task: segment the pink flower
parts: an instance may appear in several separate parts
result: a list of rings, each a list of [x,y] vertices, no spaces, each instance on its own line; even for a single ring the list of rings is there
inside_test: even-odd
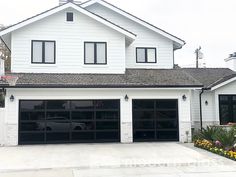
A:
[[[217,147],[221,147],[222,146],[221,142],[217,140],[216,142],[215,140],[215,144]]]

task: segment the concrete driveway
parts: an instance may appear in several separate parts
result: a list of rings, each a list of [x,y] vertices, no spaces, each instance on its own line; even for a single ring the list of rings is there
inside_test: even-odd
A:
[[[0,177],[14,177],[18,176],[31,177],[42,177],[40,176],[49,177],[112,177],[130,176],[151,177],[166,176],[171,177],[182,176],[191,174],[191,176],[197,175],[200,172],[202,176],[207,175],[216,175],[224,172],[224,177],[227,175],[236,175],[236,162],[224,158],[193,147],[192,144],[166,143],[135,143],[133,144],[79,144],[57,145],[41,145],[31,146],[1,147],[0,150]]]

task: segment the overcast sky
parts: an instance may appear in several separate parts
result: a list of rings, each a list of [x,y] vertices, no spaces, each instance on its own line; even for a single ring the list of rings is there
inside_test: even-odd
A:
[[[202,46],[202,50],[207,67],[225,67],[224,59],[231,53],[236,52],[236,23],[235,19],[236,15],[235,8],[236,10],[236,0],[142,0],[106,0],[109,2],[165,30],[185,40],[187,44],[183,48],[175,53],[175,62],[181,66],[189,67],[191,66],[195,66],[195,59],[194,50],[200,45]],[[12,24],[53,7],[58,5],[59,0],[0,0],[0,24],[8,25]]]

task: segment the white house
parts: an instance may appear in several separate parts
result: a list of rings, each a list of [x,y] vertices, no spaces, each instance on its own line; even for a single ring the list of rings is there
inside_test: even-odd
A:
[[[58,6],[9,27],[0,32],[0,37],[11,51],[11,72],[4,75],[0,81],[0,87],[6,103],[0,109],[0,144],[6,145],[31,144],[101,142],[117,142],[128,143],[144,141],[178,141],[183,142],[191,140],[191,129],[200,125],[226,123],[236,120],[236,105],[233,104],[236,99],[235,82],[235,72],[224,68],[212,69],[174,68],[174,51],[180,49],[186,43],[181,39],[138,18],[103,0],[91,0],[80,4],[72,1],[62,3]]]

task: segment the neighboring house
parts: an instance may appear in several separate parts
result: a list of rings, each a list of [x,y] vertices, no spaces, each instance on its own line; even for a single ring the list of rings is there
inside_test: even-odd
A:
[[[70,2],[61,5],[11,26],[0,32],[1,38],[11,51],[11,72],[6,74],[0,82],[0,87],[5,94],[5,107],[0,109],[1,120],[0,125],[0,143],[4,145],[58,143],[99,142],[117,142],[128,143],[142,141],[178,141],[183,142],[191,140],[191,128],[197,128],[202,119],[204,124],[223,123],[236,120],[234,116],[235,108],[231,106],[235,99],[236,92],[235,90],[234,71],[227,69],[183,69],[174,67],[174,51],[182,48],[185,42],[179,38],[140,19],[102,0],[91,0],[81,4]],[[200,109],[199,96],[201,94],[202,109]],[[233,96],[220,96],[228,93]],[[205,92],[200,94],[201,90]]]

